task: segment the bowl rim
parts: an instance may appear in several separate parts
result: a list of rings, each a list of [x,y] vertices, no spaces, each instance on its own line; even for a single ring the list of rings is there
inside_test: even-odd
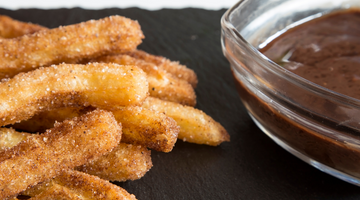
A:
[[[222,34],[232,37],[230,38],[238,46],[244,47],[251,57],[255,56],[256,59],[262,67],[266,66],[267,70],[269,70],[273,73],[282,78],[285,79],[293,84],[303,88],[324,98],[330,99],[337,102],[353,107],[360,109],[360,100],[340,93],[329,89],[322,86],[314,83],[294,73],[279,65],[273,61],[268,58],[246,40],[242,36],[240,33],[230,21],[230,17],[236,9],[242,6],[244,2],[249,0],[240,0],[233,6],[226,11],[221,18],[220,23],[221,21]],[[265,84],[264,87],[269,88]],[[223,35],[222,39],[223,41],[223,37],[227,37]],[[224,49],[224,55],[226,50]],[[235,67],[234,70],[238,70]],[[232,57],[231,55],[228,56]]]

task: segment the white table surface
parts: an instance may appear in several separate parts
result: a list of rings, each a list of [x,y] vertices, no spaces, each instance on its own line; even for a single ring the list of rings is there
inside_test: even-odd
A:
[[[40,8],[44,9],[59,8],[65,8],[80,7],[88,9],[98,9],[114,7],[124,8],[133,7],[139,7],[145,9],[152,10],[156,10],[164,8],[187,8],[185,7],[202,8],[212,10],[216,10],[224,8],[228,8],[235,4],[239,0],[98,0],[94,1],[90,0],[55,0],[57,1],[49,0],[0,0],[0,8],[12,9],[29,8]]]

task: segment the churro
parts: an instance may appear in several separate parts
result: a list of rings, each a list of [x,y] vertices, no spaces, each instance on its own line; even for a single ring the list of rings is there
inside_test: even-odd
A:
[[[146,61],[154,64],[160,68],[163,69],[169,73],[180,79],[182,79],[186,81],[191,84],[194,88],[196,87],[198,82],[197,77],[194,71],[193,70],[188,68],[184,65],[182,65],[178,62],[172,61],[164,57],[160,56],[153,55],[141,50],[136,50],[132,51],[123,51],[120,53],[128,55],[132,57]]]
[[[165,152],[170,152],[173,148],[177,140],[178,135],[179,131],[179,127],[175,121],[171,118],[167,116],[162,113],[158,113],[148,109],[134,106],[130,107],[130,106],[123,109],[113,110],[113,113],[117,121],[121,122],[123,126],[123,137],[122,141],[127,143],[138,144],[143,145],[155,150]]]
[[[29,199],[32,200],[75,200],[83,200],[85,199],[81,197],[77,194],[76,194],[66,187],[59,185],[55,183],[52,183],[51,186],[49,186],[43,191],[31,198]]]
[[[92,160],[85,164],[75,168],[76,170],[85,172],[92,175],[95,175],[105,180],[118,181],[134,180],[139,179],[144,176],[147,171],[149,171],[152,166],[151,156],[151,152],[147,148],[140,145],[136,145],[121,143],[116,147],[109,153]],[[0,128],[0,151],[11,148],[15,146],[28,137],[30,137],[34,134],[23,132],[18,132],[11,128]]]
[[[5,38],[13,38],[25,35],[34,33],[42,30],[46,30],[47,28],[36,24],[28,23],[19,21],[3,15],[0,15],[0,37]]]
[[[142,105],[143,109],[136,107],[132,107],[113,110],[115,117],[123,126],[123,141],[130,143],[140,144],[159,151],[165,149],[152,145],[160,143],[166,144],[174,133],[178,133],[178,138],[186,142],[216,146],[223,142],[231,140],[226,130],[217,122],[201,110],[189,106],[185,106],[177,103],[166,101],[151,97],[147,97]],[[79,116],[88,110],[76,107],[68,107],[42,112],[30,119],[14,125],[15,128],[27,131],[40,132],[47,128],[51,128],[54,121],[61,121],[70,117]],[[164,142],[157,141],[153,138],[165,138]],[[161,120],[165,122],[169,120],[172,123],[159,123]],[[171,147],[173,142],[164,146]],[[171,117],[167,120],[164,116]],[[149,111],[149,109],[154,111]]]
[[[117,107],[135,104],[138,105],[148,96],[148,84],[146,80],[146,74],[141,70],[134,66],[122,66],[115,64],[107,64],[93,63],[86,65],[63,64],[56,66],[42,68],[26,73],[19,74],[13,78],[0,83],[0,126],[12,124],[21,120],[25,120],[37,113],[41,111],[52,109],[57,107],[72,106],[92,106],[110,110]]]
[[[84,164],[90,160],[109,152],[118,145],[121,137],[121,128],[110,112],[96,110],[81,117],[65,121],[61,123],[57,123],[53,129],[50,129],[41,135],[32,135],[22,142],[12,148],[3,150],[0,154],[0,199],[9,198],[23,191],[27,188],[41,182],[60,174],[63,170]]]
[[[52,64],[58,64],[63,62],[70,63],[74,63],[82,59],[96,57],[110,53],[119,50],[133,50],[139,45],[144,37],[139,25],[137,22],[121,16],[112,16],[98,20],[92,20],[72,25],[51,29],[46,29],[30,35],[25,35],[12,39],[4,39],[0,40],[0,78],[10,78],[21,72],[26,72],[42,66],[48,66]]]
[[[102,56],[92,60],[96,62],[115,63],[123,65],[135,65],[142,69],[147,75],[147,79],[149,83],[149,90],[150,96],[156,97],[165,100],[176,102],[182,104],[191,106],[195,106],[196,102],[196,97],[195,92],[193,88],[189,83],[184,80],[174,77],[172,74],[168,73],[163,69],[159,67],[152,63],[139,59],[132,57],[128,55],[116,54],[118,55],[110,55]]]
[[[11,148],[15,146],[26,139],[27,137],[31,136],[31,134],[24,132],[18,132],[11,128],[0,128],[0,152],[6,149]]]
[[[57,199],[133,199],[136,197],[108,181],[122,181],[139,179],[153,166],[148,148],[164,152],[171,152],[178,138],[188,142],[215,146],[230,139],[229,135],[221,125],[203,112],[192,107],[196,105],[196,96],[194,90],[198,81],[195,72],[185,66],[162,57],[149,54],[137,48],[144,36],[137,22],[120,16],[115,16],[52,29],[22,22],[0,15],[0,120],[0,127],[4,126],[32,132],[41,132],[33,134],[18,132],[11,128],[0,128],[0,199],[15,199],[27,194],[32,200]]]
[[[140,145],[135,145],[123,143],[120,143],[116,148],[109,153],[76,168],[75,169],[89,174],[94,175],[106,180],[115,181],[120,181],[135,180],[139,179],[145,175],[145,173],[149,171],[152,166],[151,155],[150,157],[151,152],[147,148]]]
[[[143,107],[157,111],[163,113],[168,116],[174,119],[180,127],[180,131],[178,137],[181,140],[193,143],[211,145],[216,146],[225,141],[229,141],[230,137],[226,130],[217,122],[210,117],[202,111],[192,107],[179,104],[172,102],[164,101],[156,98],[148,97],[144,102],[142,106]]]
[[[159,151],[167,152],[171,151],[176,142],[179,131],[179,127],[173,119],[163,114],[145,108],[134,106],[123,107],[125,108],[111,109],[117,121],[122,124],[122,129],[123,135],[122,142],[130,143],[144,146]],[[39,132],[52,127],[55,121],[62,121],[71,117],[80,116],[94,108],[65,107],[42,112],[37,114],[32,118],[14,125],[13,127],[24,131]]]
[[[63,170],[58,176],[24,192],[25,195],[30,196],[35,196],[34,200],[38,198],[35,197],[46,193],[50,195],[48,191],[50,189],[55,185],[61,186],[65,188],[70,192],[77,195],[81,199],[85,200],[90,199],[115,200],[134,200],[136,199],[134,195],[130,194],[124,189],[98,177],[86,174],[78,171],[72,170]],[[30,199],[33,200],[33,198]]]

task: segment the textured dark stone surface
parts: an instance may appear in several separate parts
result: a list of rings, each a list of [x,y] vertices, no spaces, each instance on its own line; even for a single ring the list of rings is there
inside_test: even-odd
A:
[[[79,8],[69,9],[44,10],[30,9],[13,11],[0,9],[0,14],[4,14],[23,21],[28,21],[50,27],[75,23],[91,19],[96,19],[115,14],[122,15],[139,21],[145,34],[146,38],[139,48],[151,53],[165,56],[173,60],[177,60],[195,70],[198,75],[199,83],[196,89],[198,100],[197,107],[203,110],[224,126],[231,135],[231,142],[222,144],[218,147],[190,144],[179,141],[171,153],[164,153],[152,152],[154,166],[142,179],[123,183],[116,183],[137,196],[138,199],[248,199],[277,199],[360,199],[360,188],[349,184],[332,177],[312,167],[296,158],[278,146],[259,130],[247,114],[237,95],[227,60],[222,55],[220,44],[220,19],[225,10],[213,11],[194,9],[148,11],[135,8],[125,9],[85,10]]]

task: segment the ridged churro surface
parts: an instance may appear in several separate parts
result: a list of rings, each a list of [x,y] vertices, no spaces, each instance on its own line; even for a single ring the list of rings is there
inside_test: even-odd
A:
[[[123,143],[120,143],[116,148],[109,153],[85,164],[74,169],[84,172],[89,174],[94,175],[106,180],[115,181],[120,181],[135,180],[139,179],[145,175],[145,173],[149,171],[152,166],[151,156],[151,152],[145,147],[139,145],[135,145]]]
[[[162,113],[155,112],[149,109],[135,106],[130,106],[122,109],[114,110],[113,113],[117,121],[121,122],[123,129],[123,136],[122,141],[128,143],[135,144],[139,144],[148,147],[157,151],[170,152],[173,148],[177,140],[179,132],[179,127],[176,122],[171,118],[167,116]]]
[[[82,171],[92,175],[95,175],[101,178],[106,180],[117,181],[121,181],[134,180],[139,179],[145,175],[145,173],[149,171],[152,166],[151,155],[151,151],[144,147],[140,145],[136,145],[121,143],[110,152],[95,159],[90,161],[82,166],[76,167],[76,170]],[[0,128],[0,151],[15,146],[22,141],[24,141],[27,137],[31,137],[33,134],[28,133],[24,132],[18,132],[11,128]]]
[[[94,199],[99,200],[134,200],[136,199],[134,195],[130,194],[124,189],[98,177],[94,176],[88,174],[73,170],[63,170],[58,176],[53,179],[47,181],[32,188],[24,193],[29,196],[38,196],[48,192],[54,185],[57,185],[67,189],[68,191],[73,193],[81,199],[86,200]]]
[[[32,200],[84,200],[84,198],[78,197],[80,196],[76,194],[69,189],[63,186],[53,183],[51,186],[47,187],[47,189],[38,194],[31,198],[29,199]]]
[[[74,63],[82,59],[95,57],[110,53],[117,50],[133,50],[139,45],[144,37],[139,25],[137,22],[121,16],[113,16],[102,19],[84,22],[77,24],[39,31],[33,34],[10,39],[6,39],[0,40],[0,79],[5,77],[10,78],[21,72],[26,72],[42,66],[48,66],[52,64],[58,64],[63,62],[70,63]]]
[[[148,97],[144,102],[143,107],[157,111],[163,113],[168,116],[174,119],[180,127],[178,138],[184,141],[200,144],[205,144],[215,146],[225,141],[230,141],[230,137],[226,130],[217,122],[209,116],[202,111],[192,107],[179,104],[172,102],[164,101],[156,98]]]
[[[50,129],[41,135],[33,135],[29,137],[24,141],[12,148],[3,150],[0,154],[0,199],[4,199],[15,195],[29,187],[60,174],[63,170],[70,169],[83,164],[104,154],[107,153],[117,146],[121,138],[121,127],[116,121],[111,113],[106,111],[96,110],[81,117],[65,121],[61,123],[57,123],[53,129]]]
[[[41,68],[31,72],[19,74],[13,78],[0,83],[0,126],[11,124],[29,118],[38,112],[64,106],[88,106],[90,105],[104,109],[113,109],[120,106],[133,105],[140,105],[148,94],[148,85],[145,72],[134,66],[121,66],[116,64],[94,63],[84,65],[66,64],[56,65],[51,67]]]
[[[16,20],[4,15],[0,15],[0,37],[5,38],[13,38],[37,32],[41,30],[45,30],[48,28],[35,24],[23,22]]]
[[[144,60],[129,56],[129,55],[118,54],[116,55],[108,55],[99,57],[93,60],[96,62],[115,63],[123,65],[134,65],[142,69],[147,75],[147,79],[149,83],[149,90],[150,96],[156,97],[165,100],[176,102],[182,104],[191,106],[195,106],[196,102],[196,97],[195,92],[192,86],[186,81],[178,78],[169,73],[163,69],[150,62],[144,61]]]
[[[136,50],[132,51],[122,52],[122,54],[125,54],[135,58],[143,60],[154,64],[160,68],[163,69],[169,73],[180,79],[182,79],[186,81],[191,84],[194,88],[196,87],[198,82],[196,73],[191,69],[186,67],[185,65],[182,65],[178,62],[172,61],[164,57],[160,56],[153,55],[141,50]]]

